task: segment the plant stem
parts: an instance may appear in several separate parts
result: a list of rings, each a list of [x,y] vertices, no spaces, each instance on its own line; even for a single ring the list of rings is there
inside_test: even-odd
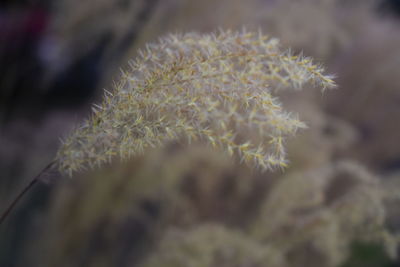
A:
[[[36,183],[40,181],[40,177],[45,173],[53,166],[55,162],[54,161],[49,164],[35,177],[33,179],[19,194],[14,200],[2,214],[0,220],[0,225],[2,224],[16,205],[22,198]]]

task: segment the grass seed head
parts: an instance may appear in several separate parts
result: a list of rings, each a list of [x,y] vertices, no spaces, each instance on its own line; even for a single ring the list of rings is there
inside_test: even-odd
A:
[[[323,74],[323,68],[312,63],[311,59],[300,56],[292,55],[290,51],[281,51],[278,41],[261,33],[221,31],[217,34],[208,34],[202,35],[194,33],[167,36],[154,44],[148,44],[145,49],[139,52],[138,58],[130,63],[130,69],[123,71],[112,92],[105,91],[103,103],[94,106],[92,115],[65,140],[57,154],[57,160],[60,170],[70,174],[78,170],[103,164],[117,156],[123,159],[142,153],[147,148],[160,146],[172,140],[200,141],[227,152],[227,154],[239,156],[242,161],[264,170],[279,167],[287,167],[287,162],[284,144],[286,138],[295,134],[298,129],[306,126],[296,116],[284,110],[277,98],[272,95],[281,88],[299,89],[309,82],[324,89],[334,87],[331,77]]]

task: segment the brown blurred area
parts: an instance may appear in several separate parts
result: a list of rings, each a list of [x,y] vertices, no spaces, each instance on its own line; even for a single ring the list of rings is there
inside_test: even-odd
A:
[[[205,0],[42,0],[9,1],[0,2],[0,212],[4,209],[21,187],[53,158],[57,150],[60,138],[64,136],[89,113],[92,103],[100,101],[104,88],[112,88],[113,81],[118,79],[120,71],[146,43],[155,41],[169,33],[194,31],[211,32],[220,29],[239,29],[261,30],[266,34],[279,38],[283,46],[312,57],[326,66],[327,72],[335,74],[338,88],[324,93],[308,87],[303,92],[282,93],[285,107],[299,114],[310,128],[288,143],[291,166],[286,173],[310,172],[338,161],[352,160],[376,174],[391,187],[400,186],[400,1],[394,0]],[[21,204],[18,209],[0,229],[0,266],[25,266],[31,257],[32,237],[40,237],[48,222],[47,213],[54,213],[53,201],[66,209],[80,205],[73,202],[79,193],[89,194],[91,187],[86,183],[75,185],[78,189],[58,189],[56,180],[51,186],[40,185]],[[206,200],[211,196],[218,200],[217,193],[200,187],[200,199],[194,201],[196,216],[219,217],[216,221],[225,223],[213,209],[208,208],[214,204]],[[248,207],[248,191],[243,201],[234,195],[229,207],[222,207],[230,221]],[[400,230],[399,202],[390,202],[391,226]],[[258,175],[249,187],[268,188],[268,182],[260,182]],[[116,221],[117,228],[140,232],[141,226],[132,230],[126,222]],[[106,226],[88,234],[92,236],[112,228],[113,222],[106,221]],[[87,266],[84,261],[73,259],[74,266]],[[63,231],[62,223],[55,222],[51,227]],[[132,223],[143,223],[135,212]],[[88,257],[97,257],[89,244]],[[65,194],[60,201],[54,192]],[[151,207],[137,212],[153,212]],[[227,174],[216,174],[217,177],[235,176]],[[153,223],[151,213],[145,218]],[[89,174],[100,179],[102,174]],[[123,174],[121,179],[135,176]],[[198,177],[215,175],[211,172]],[[198,170],[194,167],[188,173]],[[163,202],[157,199],[156,205]]]

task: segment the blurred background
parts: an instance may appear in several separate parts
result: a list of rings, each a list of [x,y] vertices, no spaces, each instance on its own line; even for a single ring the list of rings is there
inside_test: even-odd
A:
[[[238,29],[261,30],[265,34],[279,38],[283,46],[312,57],[326,66],[327,72],[335,74],[338,88],[323,93],[312,88],[296,93],[281,93],[285,108],[297,113],[310,127],[288,144],[291,164],[286,173],[257,174],[222,159],[210,164],[203,152],[180,150],[173,160],[163,153],[132,161],[139,166],[116,175],[127,166],[111,166],[109,170],[85,175],[85,179],[52,182],[48,185],[38,185],[0,228],[0,266],[140,266],[162,266],[164,254],[181,253],[182,247],[189,246],[193,253],[208,255],[201,244],[214,244],[216,251],[224,244],[232,244],[232,251],[240,251],[251,258],[250,263],[230,265],[203,263],[197,258],[186,259],[195,265],[175,262],[172,266],[263,266],[260,261],[273,266],[366,266],[400,266],[400,262],[380,251],[380,247],[356,245],[355,253],[344,256],[335,250],[343,243],[327,248],[330,259],[310,261],[305,255],[315,255],[313,249],[301,243],[301,250],[290,250],[293,254],[272,252],[278,245],[268,250],[267,260],[259,256],[265,252],[252,242],[260,235],[257,227],[262,227],[258,208],[271,190],[290,196],[291,191],[278,187],[281,176],[309,176],[334,177],[336,172],[347,172],[346,176],[363,177],[357,167],[377,178],[389,197],[382,201],[385,211],[385,226],[393,233],[400,232],[400,49],[400,0],[109,0],[29,0],[11,1],[3,0],[0,4],[0,211],[4,210],[24,185],[53,159],[61,139],[90,112],[92,103],[100,101],[104,88],[110,88],[130,59],[134,58],[139,48],[169,33],[194,31],[207,33],[220,29]],[[138,199],[110,197],[106,187],[123,191],[120,185],[144,172],[151,185],[131,184],[129,188],[157,188],[161,186],[150,177],[174,175],[172,189],[165,189],[168,200],[186,192],[191,200],[191,209],[184,205],[177,210],[196,210],[190,219],[181,218],[182,213],[164,223],[162,199],[157,199],[154,192]],[[89,219],[73,210],[86,203],[93,213]],[[328,192],[311,179],[297,182],[302,185],[310,183],[316,192]],[[185,155],[192,155],[193,163],[185,163],[190,170],[181,171]],[[176,187],[197,180],[203,181],[183,189],[176,194]],[[172,252],[165,248],[171,243],[179,243]],[[280,257],[294,259],[292,263],[282,263]],[[151,164],[156,164],[159,173],[151,173]],[[104,214],[117,219],[104,222]],[[365,255],[378,255],[373,259],[362,260]],[[311,236],[309,241],[314,244],[320,237]],[[180,199],[171,203],[185,203],[189,200]],[[336,225],[323,233],[324,239]],[[174,172],[170,170],[163,165],[175,166]],[[101,206],[104,201],[96,198],[108,199],[107,205]],[[120,195],[135,195],[132,190]],[[112,233],[118,228],[118,238]],[[176,256],[184,262],[185,256]],[[81,225],[90,224],[89,230]],[[232,228],[241,233],[231,233]],[[353,188],[345,183],[342,187]]]

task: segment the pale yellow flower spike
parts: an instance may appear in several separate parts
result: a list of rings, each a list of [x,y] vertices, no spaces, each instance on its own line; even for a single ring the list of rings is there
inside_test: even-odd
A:
[[[171,140],[180,140],[205,142],[215,149],[223,150],[230,156],[237,155],[245,163],[263,170],[288,167],[283,140],[295,134],[297,129],[306,127],[296,116],[284,111],[276,98],[271,95],[279,88],[300,89],[305,83],[311,83],[324,89],[334,87],[334,83],[330,76],[324,75],[321,67],[312,63],[311,59],[293,55],[289,52],[280,50],[278,41],[258,33],[222,31],[218,34],[201,35],[193,33],[182,35],[171,35],[162,39],[156,44],[148,44],[136,60],[130,63],[130,69],[122,71],[121,78],[112,91],[105,91],[103,104],[93,106],[93,115],[74,131],[62,144],[55,159],[62,172],[71,174],[77,171],[111,161],[117,155],[124,159],[144,152],[146,148],[160,146]]]

